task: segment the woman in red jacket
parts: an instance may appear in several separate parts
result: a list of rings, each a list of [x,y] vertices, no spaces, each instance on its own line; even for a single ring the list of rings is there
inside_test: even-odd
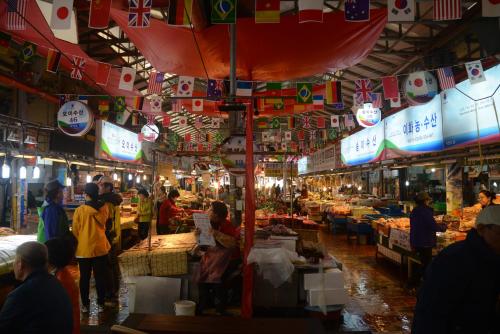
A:
[[[179,208],[175,205],[175,202],[180,196],[179,192],[175,189],[172,189],[168,194],[167,199],[164,200],[160,207],[159,214],[159,218],[156,225],[157,233],[158,235],[167,234],[170,232],[169,224],[171,219],[179,215],[183,210]]]

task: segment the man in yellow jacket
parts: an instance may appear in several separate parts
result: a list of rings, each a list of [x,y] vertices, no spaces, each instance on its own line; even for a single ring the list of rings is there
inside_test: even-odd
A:
[[[91,273],[93,271],[96,284],[98,308],[98,312],[103,312],[106,292],[107,255],[111,247],[106,237],[106,222],[109,215],[108,208],[104,203],[98,200],[99,194],[99,190],[97,185],[93,183],[88,183],[85,187],[85,196],[86,202],[75,210],[73,218],[73,226],[72,231],[78,241],[76,253],[76,257],[79,264],[80,276],[80,293],[82,305],[82,312],[88,312],[90,303],[89,296],[89,289]]]

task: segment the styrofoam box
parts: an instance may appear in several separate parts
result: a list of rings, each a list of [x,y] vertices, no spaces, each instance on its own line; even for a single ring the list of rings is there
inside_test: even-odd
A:
[[[309,306],[319,306],[323,304],[326,305],[342,305],[347,304],[349,300],[348,291],[344,288],[337,289],[313,290],[308,290],[307,297],[307,301]],[[322,301],[322,294],[324,294],[324,301]]]
[[[304,289],[309,290],[320,289],[321,285],[322,275],[324,275],[324,289],[335,289],[344,288],[344,275],[342,271],[336,268],[326,270],[324,274],[316,273],[304,274]]]

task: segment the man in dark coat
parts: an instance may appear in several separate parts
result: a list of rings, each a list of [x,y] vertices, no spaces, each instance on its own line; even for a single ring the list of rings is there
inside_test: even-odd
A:
[[[472,229],[468,234],[466,240],[458,242],[444,249],[435,259],[429,267],[417,300],[412,330],[412,334],[455,333],[464,333],[487,334],[500,333],[500,206],[491,206],[482,210],[476,221],[476,229]]]
[[[8,295],[0,314],[0,333],[62,333],[72,333],[72,305],[69,297],[64,288],[54,276],[49,274],[47,270],[48,260],[48,254],[46,246],[37,242],[27,242],[17,247],[14,269],[16,279],[22,281],[21,285]]]

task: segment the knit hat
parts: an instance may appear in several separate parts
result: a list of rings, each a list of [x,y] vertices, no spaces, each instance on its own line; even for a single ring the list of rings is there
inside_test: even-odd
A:
[[[479,214],[476,219],[476,226],[479,225],[500,225],[500,205],[492,205],[485,207]]]

